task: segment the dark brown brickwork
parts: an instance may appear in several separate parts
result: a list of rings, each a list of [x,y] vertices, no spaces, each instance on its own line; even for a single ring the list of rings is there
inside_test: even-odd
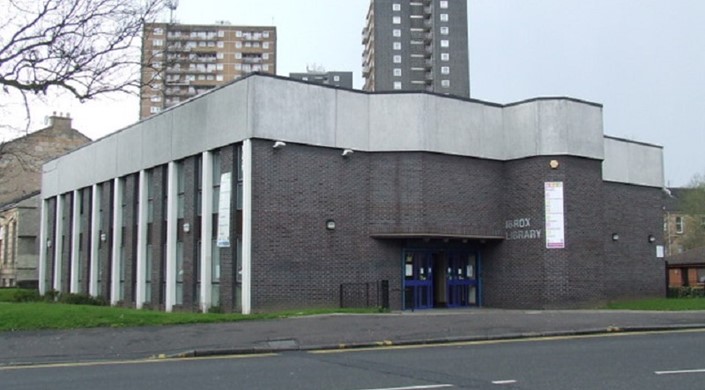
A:
[[[220,262],[221,266],[220,283],[220,306],[224,311],[229,312],[233,311],[239,304],[240,297],[236,297],[235,273],[236,273],[237,252],[236,211],[236,196],[237,170],[235,169],[237,158],[237,148],[240,146],[231,145],[220,149],[221,173],[232,172],[232,181],[230,208],[231,212],[230,231],[230,247],[220,248]]]
[[[99,273],[100,287],[99,295],[109,301],[111,296],[110,294],[111,290],[112,264],[113,226],[113,193],[114,181],[108,181],[101,184],[101,210],[100,233],[105,236],[105,240],[100,239],[99,256]]]
[[[290,145],[280,150],[273,150],[269,141],[254,141],[253,146],[253,178],[252,306],[255,311],[287,307],[316,306],[337,306],[341,283],[390,280],[390,304],[395,309],[401,306],[402,241],[374,239],[370,235],[385,233],[425,233],[479,235],[501,235],[501,206],[496,199],[501,199],[502,165],[498,162],[422,153],[358,153],[343,159],[340,150],[297,145]],[[333,231],[326,230],[325,221],[335,219],[337,228]]]
[[[197,251],[197,244],[200,239],[199,231],[196,227],[196,222],[198,218],[196,209],[197,177],[199,165],[198,162],[201,156],[194,156],[184,160],[183,165],[184,173],[183,177],[184,181],[184,215],[182,220],[180,220],[179,230],[180,239],[183,243],[183,300],[183,308],[187,310],[197,307],[196,275]],[[185,222],[189,224],[190,232],[184,232],[182,227]]]
[[[664,297],[666,293],[665,280],[665,261],[656,257],[656,245],[662,245],[663,220],[662,215],[661,189],[635,186],[606,182],[604,186],[604,209],[606,225],[603,240],[606,254],[604,272],[606,298],[610,299],[654,297]],[[612,241],[611,233],[619,233],[619,241]],[[656,243],[648,243],[648,235],[656,236]]]
[[[148,226],[150,236],[148,239],[152,247],[151,292],[151,306],[154,308],[162,308],[165,302],[164,280],[165,264],[165,257],[164,244],[166,240],[166,228],[165,217],[166,219],[165,199],[167,191],[167,165],[162,165],[152,169],[153,207],[153,215],[152,222]]]
[[[604,257],[601,238],[602,226],[602,185],[600,161],[567,156],[526,158],[505,163],[504,173],[505,181],[503,195],[504,213],[503,222],[527,218],[531,224],[526,229],[540,230],[540,237],[532,239],[507,240],[488,246],[484,254],[483,270],[484,304],[491,307],[527,308],[573,307],[602,300],[602,265]],[[545,201],[544,182],[563,182],[564,189],[565,233],[566,249],[547,249],[545,234]],[[549,165],[553,158],[559,162],[559,169],[551,169]],[[505,228],[505,234],[513,230]]]
[[[123,301],[126,306],[134,306],[135,297],[136,279],[137,239],[137,223],[138,189],[139,174],[132,174],[124,177],[123,212],[123,257],[125,262],[124,267],[124,282]]]
[[[61,270],[61,287],[60,291],[67,294],[70,290],[71,253],[72,221],[73,197],[73,193],[68,193],[63,196],[62,215],[63,216],[62,223],[63,228]]]
[[[53,290],[54,282],[54,269],[56,262],[55,252],[54,248],[58,239],[56,236],[56,208],[57,198],[55,197],[47,201],[46,219],[47,227],[47,240],[52,242],[51,248],[47,246],[47,242],[40,243],[41,247],[40,250],[46,250],[46,267],[45,286],[47,291]]]
[[[91,246],[91,235],[92,193],[92,189],[89,187],[81,190],[81,212],[80,216],[81,222],[81,232],[79,245],[80,247],[80,268],[81,272],[79,276],[80,280],[80,293],[89,294],[89,287],[90,273],[91,271],[89,262]]]
[[[271,141],[252,139],[252,308],[254,312],[311,307],[338,307],[341,284],[389,281],[391,309],[402,308],[403,249],[480,251],[481,304],[490,307],[517,308],[568,308],[593,306],[611,299],[664,295],[664,262],[656,257],[656,243],[648,243],[648,235],[661,236],[661,189],[603,182],[600,161],[572,156],[540,156],[504,162],[420,152],[357,153],[343,158],[339,149],[292,144],[273,150]],[[198,183],[200,155],[183,159],[184,215],[178,220],[177,239],[183,246],[183,303],[175,309],[194,310],[198,308],[198,244],[200,237]],[[220,307],[225,311],[239,311],[241,298],[237,278],[237,240],[242,231],[237,195],[239,145],[230,145],[219,150],[220,172],[233,172],[230,211],[230,248],[220,248]],[[167,165],[152,170],[153,222],[147,226],[152,250],[151,287],[151,308],[164,307]],[[126,253],[126,303],[134,305],[136,248],[137,173],[125,178],[124,240]],[[564,183],[565,249],[546,249],[544,182]],[[112,236],[113,181],[102,183],[100,230],[108,237],[100,245],[101,295],[109,298]],[[71,194],[67,195],[63,209],[63,239],[62,290],[68,291],[70,270]],[[90,188],[80,192],[84,202],[82,252],[87,254],[90,248]],[[51,199],[47,212],[49,238],[54,237],[56,201]],[[532,237],[512,237],[519,219],[523,229],[539,232]],[[54,253],[48,253],[47,281],[53,277]],[[335,221],[335,230],[325,228],[328,220]],[[82,264],[87,286],[88,264]],[[415,235],[429,235],[428,239],[408,238]],[[558,160],[559,167],[551,168],[550,160]],[[620,240],[612,241],[612,233],[619,233]],[[190,224],[190,232],[183,231],[184,223]],[[217,220],[213,220],[214,236],[217,232]]]
[[[270,141],[253,141],[253,197],[252,304],[255,311],[291,307],[337,305],[340,283],[390,280],[392,308],[399,308],[401,300],[401,250],[407,244],[402,240],[373,239],[372,234],[421,233],[489,237],[469,242],[481,248],[483,300],[485,306],[515,308],[559,308],[592,306],[615,296],[643,295],[662,289],[663,267],[653,263],[635,264],[645,257],[654,258],[654,245],[646,246],[647,229],[655,235],[659,223],[658,190],[626,185],[620,187],[601,181],[601,161],[569,156],[536,157],[504,162],[499,162],[427,153],[357,153],[347,158],[340,157],[340,150],[289,144],[280,150],[272,150]],[[565,249],[547,249],[545,235],[545,203],[544,182],[563,181],[565,216]],[[649,220],[639,237],[642,247],[630,247],[618,256],[604,249],[613,229],[628,231],[627,225],[640,223]],[[506,220],[527,219],[531,225],[526,228],[540,231],[540,237],[520,240],[492,239],[507,235]],[[622,217],[609,219],[610,207],[620,208]],[[328,218],[336,221],[336,231],[325,230],[325,222]],[[559,169],[551,169],[549,162],[554,159],[559,161]],[[627,273],[640,270],[643,276],[632,277]],[[640,198],[640,202],[626,202],[631,197]],[[618,280],[629,279],[633,282],[620,284]],[[614,263],[616,275],[610,275]]]

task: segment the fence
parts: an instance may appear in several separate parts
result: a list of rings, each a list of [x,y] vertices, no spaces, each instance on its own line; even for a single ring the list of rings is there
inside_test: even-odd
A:
[[[389,309],[389,283],[386,279],[381,281],[373,282],[345,283],[340,285],[340,308],[364,308],[379,307],[385,309]]]

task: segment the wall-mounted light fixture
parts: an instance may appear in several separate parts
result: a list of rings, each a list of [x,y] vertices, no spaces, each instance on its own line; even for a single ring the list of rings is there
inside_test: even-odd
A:
[[[107,240],[107,234],[105,233],[101,233],[100,236],[100,241],[104,241],[103,242]]]
[[[613,241],[618,241],[619,239],[620,238],[618,233],[612,233],[612,236],[611,237]]]
[[[654,243],[656,240],[655,236],[654,236],[651,234],[649,234],[648,237],[648,242],[650,243]]]
[[[336,228],[336,224],[334,220],[330,219],[326,221],[325,225],[327,230],[335,230]]]
[[[286,143],[282,141],[275,141],[273,145],[274,150],[275,149],[279,149],[282,148],[286,146]]]
[[[354,151],[350,149],[346,149],[342,152],[342,156],[345,157],[346,157],[353,154],[354,152]]]
[[[182,227],[184,233],[189,233],[191,229],[191,227],[189,223],[184,223]]]
[[[46,244],[47,248],[51,248],[52,246],[52,240],[47,240]]]
[[[557,169],[559,166],[560,165],[558,160],[551,160],[549,164],[550,168],[553,169]]]

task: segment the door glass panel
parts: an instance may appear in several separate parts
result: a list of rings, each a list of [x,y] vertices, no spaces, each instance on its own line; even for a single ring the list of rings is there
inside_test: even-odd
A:
[[[476,287],[474,286],[470,286],[468,290],[469,292],[468,300],[468,304],[472,305],[476,305],[477,303],[477,294]]]
[[[407,254],[405,260],[405,279],[408,280],[413,280],[414,272],[413,257],[411,254]]]

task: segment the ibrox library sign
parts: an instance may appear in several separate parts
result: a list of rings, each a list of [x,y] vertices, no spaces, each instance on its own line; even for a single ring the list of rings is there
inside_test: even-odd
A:
[[[532,229],[531,218],[519,218],[505,221],[505,228],[506,232],[505,236],[507,240],[541,239],[542,235],[542,229]]]

